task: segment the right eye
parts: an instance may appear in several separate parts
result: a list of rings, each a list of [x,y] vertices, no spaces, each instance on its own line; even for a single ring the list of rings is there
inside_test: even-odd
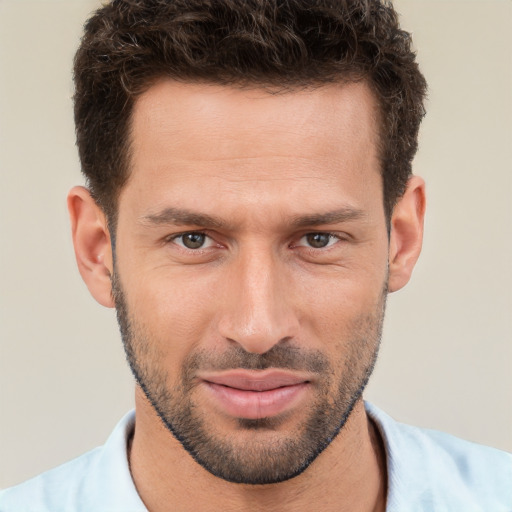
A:
[[[186,249],[191,250],[204,249],[213,246],[214,244],[213,240],[204,233],[200,232],[189,232],[174,236],[171,240],[178,245]]]

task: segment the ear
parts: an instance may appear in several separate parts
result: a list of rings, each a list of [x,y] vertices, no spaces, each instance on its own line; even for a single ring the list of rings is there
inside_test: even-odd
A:
[[[114,307],[110,278],[113,270],[113,263],[110,234],[108,229],[106,217],[86,188],[82,187],[74,187],[68,194],[67,202],[71,223],[73,244],[79,271],[90,292],[99,303],[106,307]]]
[[[405,193],[395,205],[391,219],[391,228],[389,250],[389,273],[388,292],[394,292],[405,286],[409,280],[422,248],[424,218],[426,202],[425,193],[425,184],[422,178],[414,176],[409,179]]]

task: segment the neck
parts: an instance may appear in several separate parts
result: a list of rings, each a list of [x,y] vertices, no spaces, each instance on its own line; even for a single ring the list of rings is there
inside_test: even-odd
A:
[[[129,451],[130,468],[137,490],[149,512],[227,511],[282,512],[304,510],[380,512],[385,511],[386,491],[386,473],[384,449],[378,431],[366,414],[362,400],[357,403],[345,426],[335,439],[302,474],[283,483],[264,485],[248,485],[231,483],[214,476],[193,460],[183,447],[165,427],[141,391],[137,387],[136,400],[136,427]]]

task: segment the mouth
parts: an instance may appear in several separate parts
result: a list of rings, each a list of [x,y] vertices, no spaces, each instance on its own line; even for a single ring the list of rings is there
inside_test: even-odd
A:
[[[269,370],[234,370],[217,374],[205,375],[201,376],[201,381],[213,402],[214,406],[225,414],[234,418],[247,419],[259,419],[273,417],[288,411],[296,407],[304,400],[312,382],[307,376],[279,370],[271,369]]]

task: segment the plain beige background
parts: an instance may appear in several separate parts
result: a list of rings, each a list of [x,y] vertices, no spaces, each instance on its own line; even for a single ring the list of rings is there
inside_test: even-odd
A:
[[[427,180],[429,203],[424,251],[410,286],[390,298],[380,360],[366,396],[399,420],[450,432],[470,440],[512,450],[512,264],[512,4],[509,0],[395,1],[405,28],[413,32],[420,62],[430,84],[428,114],[423,126],[415,171]],[[100,2],[93,0],[0,0],[0,221],[1,225],[0,306],[0,487],[14,484],[102,444],[122,414],[132,406],[133,385],[126,367],[113,311],[102,309],[91,299],[75,268],[65,204],[66,193],[73,184],[82,183],[75,149],[71,107],[71,62],[86,15]]]

